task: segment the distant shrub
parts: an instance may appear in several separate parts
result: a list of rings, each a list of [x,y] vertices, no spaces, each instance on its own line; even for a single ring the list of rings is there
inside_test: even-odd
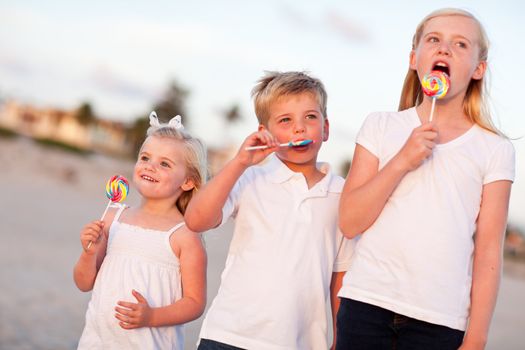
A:
[[[11,130],[0,127],[0,137],[9,138],[13,138],[18,136],[19,135],[15,132]]]
[[[90,154],[93,152],[88,150],[87,150],[59,141],[49,139],[45,138],[40,138],[42,139],[35,139],[36,142],[44,146],[49,147],[60,149],[66,151],[77,154],[84,155]]]

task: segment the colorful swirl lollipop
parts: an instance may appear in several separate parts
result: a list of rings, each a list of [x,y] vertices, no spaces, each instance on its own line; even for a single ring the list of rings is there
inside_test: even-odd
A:
[[[432,102],[431,113],[428,121],[432,121],[435,107],[435,103],[436,99],[440,99],[446,96],[450,86],[450,80],[447,74],[441,71],[435,70],[424,76],[421,82],[423,92],[428,96],[432,98]]]
[[[124,177],[120,175],[115,175],[109,179],[106,185],[106,195],[109,201],[103,214],[100,220],[103,220],[108,210],[112,203],[118,203],[124,201],[129,191],[129,184],[128,180]],[[93,242],[91,240],[87,246],[87,250],[90,248]]]
[[[421,83],[423,92],[428,96],[439,99],[443,98],[447,93],[450,85],[450,81],[448,76],[445,72],[435,70],[424,76]]]
[[[106,187],[106,195],[109,200],[114,203],[116,202],[120,202],[124,201],[127,196],[129,189],[129,185],[128,180],[124,177],[119,175],[115,175],[107,182]]]

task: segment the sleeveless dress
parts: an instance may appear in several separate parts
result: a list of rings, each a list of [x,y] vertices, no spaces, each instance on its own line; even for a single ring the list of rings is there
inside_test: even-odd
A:
[[[86,324],[77,349],[183,349],[184,341],[184,330],[183,325],[126,330],[120,327],[119,320],[115,318],[117,302],[121,300],[136,303],[137,301],[131,292],[133,288],[145,297],[151,307],[167,306],[182,297],[180,264],[169,243],[169,237],[185,223],[183,221],[168,231],[154,230],[119,222],[119,218],[125,207],[119,209],[110,227],[106,255],[97,275],[86,315]]]

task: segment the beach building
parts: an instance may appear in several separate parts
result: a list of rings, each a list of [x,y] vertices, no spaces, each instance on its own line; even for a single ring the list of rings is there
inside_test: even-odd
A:
[[[121,122],[98,119],[93,119],[87,123],[80,120],[75,110],[65,110],[54,108],[41,108],[29,105],[21,104],[15,101],[6,101],[0,108],[0,127],[35,139],[56,141],[85,150],[89,150],[116,155],[130,155],[133,149],[129,134],[127,125]]]

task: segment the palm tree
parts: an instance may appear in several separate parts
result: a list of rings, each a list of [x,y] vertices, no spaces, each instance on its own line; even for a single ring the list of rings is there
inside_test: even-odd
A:
[[[233,104],[233,105],[224,111],[223,113],[225,120],[229,123],[236,123],[243,119],[240,110],[240,108],[238,104]]]
[[[188,120],[186,114],[186,110],[185,103],[187,98],[189,94],[189,91],[177,83],[174,79],[170,84],[160,100],[155,103],[154,104],[153,110],[155,110],[158,116],[161,121],[167,121],[173,117],[177,115],[181,115],[183,119],[183,123],[187,128]]]
[[[90,103],[88,102],[83,102],[77,109],[75,113],[75,115],[81,125],[86,126],[91,124],[95,122],[97,118],[94,114],[93,110]]]
[[[180,114],[183,118],[183,123],[186,128],[188,124],[185,103],[189,94],[188,90],[180,85],[177,81],[173,80],[169,85],[167,89],[159,101],[155,102],[152,109],[156,112],[160,120],[166,122],[173,117]],[[133,144],[134,154],[138,152],[145,138],[146,132],[149,126],[149,111],[148,114],[140,116],[136,119],[130,128],[129,133]]]

